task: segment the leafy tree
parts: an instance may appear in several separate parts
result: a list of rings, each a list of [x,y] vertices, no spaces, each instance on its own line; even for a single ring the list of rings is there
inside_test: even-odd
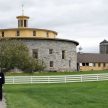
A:
[[[35,60],[31,57],[30,57],[28,48],[27,47],[22,41],[18,40],[6,40],[4,39],[0,41],[0,65],[1,69],[4,69],[6,71],[16,68],[20,69],[24,71],[29,70],[29,72],[32,72],[38,70],[44,69],[44,65],[43,67],[42,64],[38,64],[40,63],[36,61],[38,60]]]
[[[44,69],[46,66],[42,60],[37,60],[31,57],[29,58],[29,62],[26,62],[26,64],[24,68],[22,69],[26,72],[30,72],[39,71],[45,70]]]

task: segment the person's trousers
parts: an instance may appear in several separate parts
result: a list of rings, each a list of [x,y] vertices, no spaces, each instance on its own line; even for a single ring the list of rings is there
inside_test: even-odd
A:
[[[3,96],[2,93],[2,84],[0,84],[0,101],[1,101]]]

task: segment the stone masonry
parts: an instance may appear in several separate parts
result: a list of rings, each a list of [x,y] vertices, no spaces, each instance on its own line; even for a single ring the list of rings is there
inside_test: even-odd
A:
[[[59,39],[23,39],[23,42],[28,46],[31,56],[33,55],[33,51],[31,50],[36,49],[38,50],[38,59],[43,60],[46,66],[45,71],[76,71],[77,69],[77,60],[76,47],[78,44],[77,42],[69,40]],[[62,55],[62,51],[65,51],[65,57],[63,60]],[[53,50],[51,55],[50,53],[49,55],[49,49],[52,49]],[[50,60],[51,61],[53,62],[53,66],[51,68],[50,64]]]

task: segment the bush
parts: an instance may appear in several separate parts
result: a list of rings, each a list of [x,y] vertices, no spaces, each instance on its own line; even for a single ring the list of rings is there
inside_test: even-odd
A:
[[[22,41],[16,40],[6,40],[4,39],[0,41],[0,68],[4,70],[4,71],[8,71],[11,70],[15,68],[20,69],[23,71],[32,72],[42,70],[46,67],[41,63],[40,64],[41,60],[35,60],[34,58],[30,57],[28,48],[27,47]]]

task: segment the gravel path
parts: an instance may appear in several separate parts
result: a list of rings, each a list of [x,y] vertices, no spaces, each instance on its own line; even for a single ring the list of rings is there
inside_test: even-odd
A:
[[[2,101],[0,101],[0,108],[6,108],[6,105],[4,97]]]

